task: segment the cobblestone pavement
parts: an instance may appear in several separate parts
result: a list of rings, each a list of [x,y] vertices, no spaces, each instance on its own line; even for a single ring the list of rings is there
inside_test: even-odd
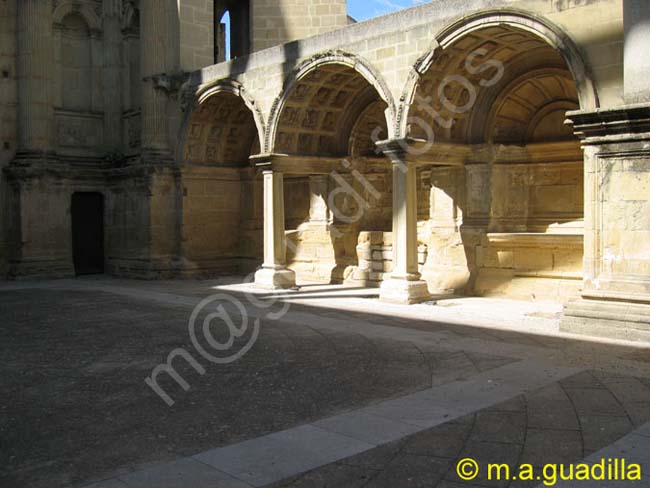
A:
[[[195,465],[184,459],[221,446],[234,446],[367,407],[381,405],[509,368],[516,371],[520,361],[535,358],[579,372],[521,394],[504,388],[490,407],[468,400],[465,413],[403,431],[390,442],[374,441],[333,462],[311,463],[315,469],[297,469],[289,479],[278,478],[275,486],[335,487],[378,486],[457,486],[452,467],[457,458],[475,454],[479,462],[538,463],[578,461],[613,443],[650,420],[650,349],[622,344],[598,344],[559,334],[539,334],[552,320],[534,322],[535,333],[510,330],[525,319],[510,310],[529,310],[521,304],[505,310],[501,320],[509,327],[494,328],[500,314],[472,318],[474,311],[454,314],[454,308],[386,306],[367,296],[316,291],[286,295],[289,311],[278,320],[263,320],[259,339],[248,353],[231,364],[202,364],[207,372],[201,376],[181,358],[176,369],[191,387],[185,392],[168,377],[160,382],[177,402],[169,408],[143,381],[177,347],[195,353],[186,329],[190,313],[201,299],[219,290],[239,298],[251,317],[267,317],[270,313],[245,301],[238,288],[223,287],[223,282],[142,282],[102,278],[38,283],[9,283],[0,285],[0,385],[5,399],[0,406],[0,487],[79,486],[107,478],[101,488],[133,486],[187,486]],[[263,486],[209,471],[190,487]],[[153,481],[136,473],[170,462],[176,475]]]

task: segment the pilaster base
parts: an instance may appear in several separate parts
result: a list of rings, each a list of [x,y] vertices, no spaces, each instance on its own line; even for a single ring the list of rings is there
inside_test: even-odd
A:
[[[255,285],[257,288],[273,290],[280,289],[289,289],[296,286],[296,276],[294,271],[286,268],[277,269],[267,268],[260,268],[255,274]]]
[[[650,304],[605,301],[586,299],[580,299],[566,304],[560,326],[560,331],[578,334],[641,342],[650,342]]]
[[[37,258],[24,258],[19,261],[9,262],[8,275],[10,279],[42,279],[71,278],[75,276],[74,266],[70,260],[66,258]]]
[[[390,278],[383,281],[380,287],[380,301],[404,304],[412,304],[427,301],[430,297],[426,281],[420,280],[409,281],[405,279]]]

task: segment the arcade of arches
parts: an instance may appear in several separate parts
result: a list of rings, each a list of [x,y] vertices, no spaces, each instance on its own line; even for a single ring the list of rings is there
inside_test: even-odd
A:
[[[252,265],[264,258],[264,270],[258,273],[258,285],[293,286],[295,278],[325,282],[346,282],[367,286],[385,284],[385,297],[415,302],[431,293],[459,293],[560,300],[576,297],[582,276],[583,190],[583,157],[578,140],[564,123],[566,112],[580,107],[576,84],[561,54],[538,36],[514,27],[497,26],[475,30],[432,54],[432,61],[414,85],[405,136],[397,151],[388,140],[392,114],[378,82],[342,62],[327,60],[303,71],[287,88],[270,123],[270,153],[260,157],[259,127],[242,99],[231,93],[215,93],[200,104],[188,125],[184,158],[185,198],[183,236],[186,259],[204,262],[236,258]],[[408,282],[407,292],[389,284],[398,273]],[[270,225],[264,248],[263,226]],[[270,213],[264,211],[263,199],[269,200]],[[395,169],[395,156],[406,170]]]

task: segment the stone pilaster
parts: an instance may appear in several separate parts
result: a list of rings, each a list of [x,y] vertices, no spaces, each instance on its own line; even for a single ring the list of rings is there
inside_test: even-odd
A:
[[[52,38],[52,10],[50,2],[39,0],[21,0],[18,4],[17,34],[18,40],[17,72],[18,80],[18,149],[16,159],[21,160],[44,160],[52,151],[53,128],[52,75],[53,71],[52,62],[53,57]]]
[[[295,273],[286,267],[286,248],[284,204],[284,194],[283,173],[271,169],[263,170],[264,212],[264,262],[261,269],[255,273],[255,285],[260,288],[273,289],[283,289],[295,287]]]
[[[103,68],[104,124],[104,142],[109,152],[119,152],[122,148],[122,88],[121,55],[122,44],[121,21],[122,0],[103,0],[103,48],[104,64]]]
[[[17,53],[16,64],[18,103],[17,111],[18,121],[17,130],[18,138],[16,155],[5,171],[10,187],[8,220],[10,227],[9,255],[9,275],[13,277],[57,277],[70,276],[74,273],[71,251],[71,236],[69,224],[69,194],[62,190],[63,186],[56,163],[54,140],[54,46],[52,8],[51,2],[39,0],[22,0],[17,3]]]
[[[141,75],[146,81],[142,86],[142,143],[143,161],[148,162],[164,162],[172,159],[172,152],[169,139],[168,95],[164,86],[159,86],[157,81],[161,75],[170,75],[178,69],[178,16],[177,4],[175,0],[142,0],[140,9],[141,29]]]
[[[393,221],[392,225],[393,239],[393,270],[388,280],[383,281],[380,290],[380,299],[384,301],[403,303],[416,303],[427,299],[429,295],[426,281],[422,281],[418,269],[417,224],[417,192],[416,165],[407,158],[407,143],[404,139],[378,142],[379,147],[390,160],[392,165],[393,185]]]
[[[582,140],[585,156],[584,282],[580,300],[567,304],[561,326],[562,330],[593,335],[600,335],[632,340],[650,340],[650,106],[635,105],[617,109],[569,113],[576,133]]]

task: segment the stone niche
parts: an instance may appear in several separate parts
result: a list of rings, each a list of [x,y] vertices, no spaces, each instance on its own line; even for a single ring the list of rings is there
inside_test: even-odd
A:
[[[530,300],[550,300],[564,302],[577,296],[581,284],[583,251],[583,162],[570,160],[566,162],[486,163],[452,167],[437,167],[422,172],[418,189],[419,241],[428,244],[427,260],[421,273],[432,293],[455,293],[486,296],[499,296]]]
[[[552,300],[558,302],[564,302],[577,296],[581,285],[582,276],[583,234],[523,233],[486,233],[477,249],[477,264],[479,271],[474,288],[476,294],[486,296],[506,296],[513,298],[532,300]]]
[[[581,286],[583,251],[583,165],[581,161],[561,163],[542,163],[493,166],[491,177],[491,207],[488,231],[482,235],[476,244],[475,264],[477,269],[477,278],[474,284],[474,293],[478,295],[503,296],[532,300],[549,300],[564,302],[576,297]]]
[[[303,280],[332,283],[339,283],[349,280],[360,262],[358,246],[369,234],[390,234],[392,211],[391,178],[383,161],[369,161],[364,158],[349,158],[357,173],[338,173],[285,177],[285,218],[287,241],[287,263]],[[373,228],[377,232],[368,232]]]

